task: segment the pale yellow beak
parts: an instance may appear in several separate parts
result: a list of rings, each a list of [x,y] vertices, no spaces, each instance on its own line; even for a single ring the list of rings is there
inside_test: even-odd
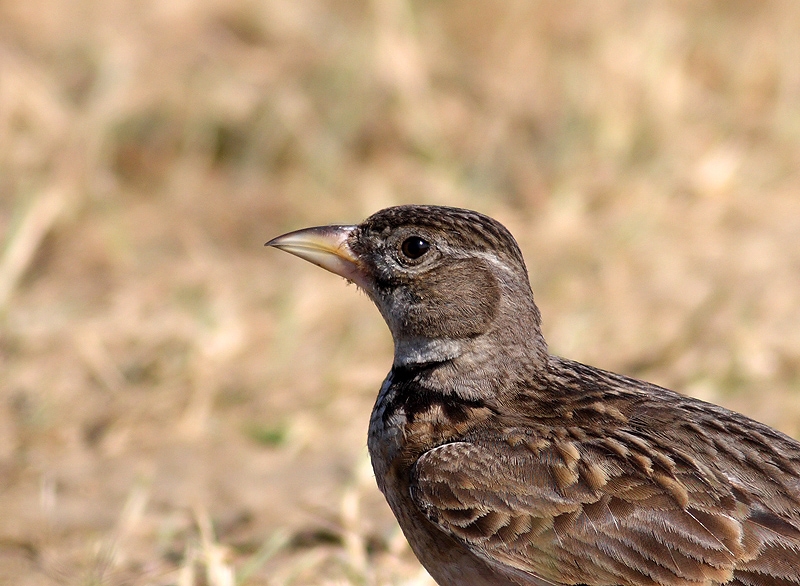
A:
[[[354,255],[347,242],[348,238],[356,227],[352,226],[321,226],[291,232],[273,239],[265,244],[288,252],[355,283],[363,288],[368,289],[367,277],[360,268],[358,258]]]

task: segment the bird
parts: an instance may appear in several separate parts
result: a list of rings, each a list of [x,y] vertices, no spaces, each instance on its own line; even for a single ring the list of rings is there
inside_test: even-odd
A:
[[[549,354],[521,250],[511,233],[498,221],[474,211],[441,206],[405,205],[381,209],[358,225],[330,225],[294,231],[267,242],[355,283],[378,306],[395,343],[393,364],[378,393],[368,427],[368,445],[375,478],[415,555],[440,586],[800,586],[800,443],[781,432],[738,413],[656,385]]]

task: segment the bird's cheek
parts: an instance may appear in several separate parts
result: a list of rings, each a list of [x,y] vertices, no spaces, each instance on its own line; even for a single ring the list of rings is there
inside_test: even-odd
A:
[[[408,323],[413,335],[456,339],[476,336],[486,332],[493,322],[499,309],[501,294],[499,285],[490,270],[477,261],[462,261],[449,264],[447,272],[433,273],[426,275],[424,288],[416,292],[416,302],[408,304]]]

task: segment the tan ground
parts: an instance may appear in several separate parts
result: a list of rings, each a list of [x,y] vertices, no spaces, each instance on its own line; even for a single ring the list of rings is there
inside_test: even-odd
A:
[[[800,2],[621,2],[249,0],[0,0],[0,234],[5,235],[0,278],[0,584],[82,584],[430,585],[404,543],[372,480],[365,454],[365,432],[372,401],[391,360],[391,341],[380,317],[363,295],[328,273],[261,245],[281,232],[314,224],[355,222],[385,205],[424,201],[475,208],[503,220],[517,236],[526,255],[552,352],[645,378],[730,406],[800,437]]]

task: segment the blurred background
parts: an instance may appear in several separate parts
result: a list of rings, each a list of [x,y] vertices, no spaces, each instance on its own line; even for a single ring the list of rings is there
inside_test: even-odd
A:
[[[363,294],[336,277],[262,244],[287,230],[328,223],[355,223],[384,206],[414,202],[463,206],[492,215],[510,227],[524,249],[551,352],[652,381],[739,410],[800,437],[800,3],[775,1],[655,2],[328,0],[0,0],[0,533],[0,584],[429,585],[378,493],[366,457],[366,427],[373,400],[391,361],[391,339],[378,313]]]

